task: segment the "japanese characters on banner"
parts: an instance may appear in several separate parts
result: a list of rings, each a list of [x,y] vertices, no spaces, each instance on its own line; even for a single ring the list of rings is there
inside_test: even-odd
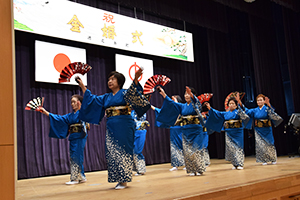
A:
[[[68,46],[45,42],[39,41],[35,41],[35,81],[40,82],[59,83],[60,73],[69,63],[78,62],[86,63],[86,50],[81,48],[77,48]],[[62,84],[77,85],[79,84],[75,82],[75,77],[78,76],[80,77],[85,85],[87,85],[87,74],[81,75],[80,73],[76,73],[70,77],[70,82],[66,82]]]
[[[117,54],[116,55],[116,71],[120,72],[121,73],[125,76],[126,80],[123,87],[124,89],[128,89],[134,79],[135,75],[135,72],[141,68],[142,66],[143,70],[144,68],[143,73],[139,79],[140,83],[143,87],[145,83],[152,75],[153,77],[153,61],[151,60],[139,58]]]
[[[54,37],[66,39],[115,48],[136,52],[194,62],[192,33],[190,33],[159,25],[128,17],[87,6],[64,0],[49,0],[45,1],[35,0],[14,0],[14,23],[15,29]]]

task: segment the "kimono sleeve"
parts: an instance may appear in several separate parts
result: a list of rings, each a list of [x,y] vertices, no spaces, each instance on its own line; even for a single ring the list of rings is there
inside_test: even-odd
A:
[[[69,124],[69,120],[70,114],[64,115],[58,115],[50,113],[49,114],[50,124],[50,128],[49,137],[54,138],[62,139],[66,138],[68,134]]]
[[[221,112],[216,110],[212,108],[209,111],[209,117],[206,122],[205,126],[209,129],[213,130],[217,132],[221,132],[221,130],[223,126],[223,124],[225,120],[224,116],[224,112]]]
[[[245,124],[245,128],[248,129],[252,129],[252,125],[254,117],[254,111],[255,113],[254,109],[249,109],[244,106],[243,107],[244,109],[246,114],[249,116],[249,120],[247,124],[246,126]]]
[[[142,93],[143,89],[139,82],[137,85],[133,82],[129,88],[127,90],[125,96],[124,94],[124,99],[126,102],[127,103],[131,105],[132,107],[136,112],[138,117],[142,117],[144,113],[146,113],[149,109],[151,106],[150,102],[147,99]]]
[[[191,98],[192,102],[192,105],[200,120],[201,125],[203,126],[205,125],[204,120],[201,113],[202,107],[202,105],[198,98],[194,95],[194,98]]]
[[[179,114],[180,114],[182,109],[180,104],[173,101],[167,96],[166,96],[164,100],[163,105],[161,108],[160,112],[156,119],[160,122],[167,125],[172,126],[174,125],[176,121]]]
[[[274,127],[277,127],[283,120],[283,118],[276,113],[274,108],[271,107],[271,108],[267,106],[267,112],[270,120],[271,120],[274,125]]]
[[[80,111],[79,115],[79,119],[83,121],[95,124],[99,124],[102,119],[104,116],[105,112],[104,103],[104,99],[106,95],[106,94],[99,96],[91,94],[91,92],[88,88],[84,94],[83,100]]]
[[[160,111],[162,109],[156,108],[155,109],[155,126],[161,128],[170,128],[170,126],[166,124],[162,123],[158,121],[157,120],[158,115],[159,117]]]
[[[250,118],[245,112],[245,110],[244,112],[238,104],[238,113],[237,113],[239,117],[242,121],[244,125],[245,128],[249,122]]]

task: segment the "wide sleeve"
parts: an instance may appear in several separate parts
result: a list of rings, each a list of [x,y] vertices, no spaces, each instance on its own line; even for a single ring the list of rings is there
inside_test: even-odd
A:
[[[249,109],[243,105],[243,108],[245,112],[249,117],[249,121],[248,122],[246,126],[245,124],[245,128],[248,129],[252,129],[252,125],[254,117],[255,110],[254,112],[255,109]]]
[[[164,99],[163,106],[162,106],[159,114],[157,117],[157,121],[158,121],[167,125],[172,126],[174,125],[177,119],[179,114],[180,114],[182,109],[180,104],[175,102],[174,101],[169,98],[171,97],[166,96]]]
[[[283,118],[276,113],[274,108],[271,107],[271,108],[267,106],[267,111],[269,118],[272,122],[275,128],[276,127],[283,121]]]
[[[205,125],[204,120],[201,113],[202,107],[202,105],[198,98],[194,95],[194,100],[192,97],[191,99],[192,105],[200,120],[201,125],[203,126]]]
[[[64,115],[60,115],[49,113],[50,124],[50,128],[49,137],[54,138],[62,139],[66,138],[68,134],[69,124],[70,124],[69,121],[70,114]]]
[[[147,98],[142,94],[143,89],[139,82],[137,85],[133,82],[129,88],[127,90],[124,96],[124,101],[125,99],[126,103],[130,104],[132,107],[136,112],[138,117],[142,117],[151,107],[151,105]]]
[[[245,110],[244,112],[238,104],[238,109],[237,110],[238,112],[237,113],[239,117],[242,121],[244,125],[245,128],[249,122],[250,118],[245,112]]]
[[[221,132],[221,130],[223,126],[225,120],[224,116],[224,112],[221,112],[216,110],[212,108],[209,111],[209,117],[206,122],[205,126],[209,129],[211,129],[217,132]]]
[[[95,124],[99,124],[102,119],[104,116],[105,112],[104,103],[104,99],[106,95],[106,94],[99,96],[91,94],[91,92],[88,88],[84,94],[83,100],[79,114],[79,119],[83,121]]]
[[[158,115],[159,117],[160,111],[162,109],[156,108],[155,108],[154,112],[155,110],[155,126],[161,128],[170,128],[170,125],[165,124],[158,121],[157,122]]]

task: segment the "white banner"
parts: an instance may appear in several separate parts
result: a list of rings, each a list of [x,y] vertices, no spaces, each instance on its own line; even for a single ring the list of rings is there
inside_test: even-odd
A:
[[[60,74],[64,67],[70,63],[79,62],[86,63],[86,49],[78,48],[62,45],[39,41],[35,41],[35,81],[42,82],[59,83]],[[71,82],[65,82],[62,84],[79,85],[74,81],[76,75],[80,76],[84,84],[87,85],[87,74],[83,75],[79,74],[76,74],[71,77]]]
[[[64,0],[49,0],[45,1],[35,0],[14,0],[14,19],[15,29],[44,35],[104,46],[131,51],[136,52],[194,62],[192,33],[190,33],[159,25],[128,17],[106,11]]]
[[[140,84],[144,87],[145,82],[152,76],[153,76],[153,61],[151,60],[122,55],[116,54],[116,70],[124,75],[126,79],[125,83],[123,87],[124,89],[128,89],[134,79],[135,75],[135,73],[138,69],[142,67],[144,68],[143,73],[139,80]]]

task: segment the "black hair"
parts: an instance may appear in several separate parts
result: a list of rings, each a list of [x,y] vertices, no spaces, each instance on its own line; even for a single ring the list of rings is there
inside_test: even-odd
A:
[[[198,96],[196,94],[196,90],[192,87],[188,87],[190,88],[192,93],[196,96]]]
[[[230,101],[234,101],[237,106],[238,104],[238,102],[235,97],[231,97],[228,99],[227,106],[229,106]]]
[[[83,96],[77,94],[73,94],[75,95],[72,95],[71,99],[73,98],[77,98],[82,104],[83,98]]]
[[[181,97],[178,95],[173,95],[176,99],[178,103],[182,103],[183,102]]]
[[[108,78],[111,78],[109,77],[114,76],[116,78],[120,89],[122,89],[125,82],[125,76],[123,74],[116,71],[113,71],[109,73]]]

